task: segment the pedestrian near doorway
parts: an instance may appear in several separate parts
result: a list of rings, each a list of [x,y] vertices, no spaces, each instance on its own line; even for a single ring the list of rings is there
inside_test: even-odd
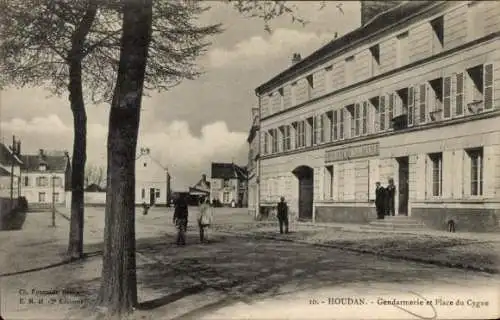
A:
[[[285,233],[288,233],[289,231],[288,210],[288,206],[286,202],[284,197],[281,197],[279,202],[277,206],[277,217],[278,217],[280,233],[283,234],[283,225],[285,228]]]
[[[385,188],[381,186],[381,183],[377,181],[376,183],[375,198],[375,202],[377,215],[377,219],[384,219],[385,211],[385,204],[386,200],[385,193]]]
[[[387,215],[394,216],[395,216],[395,202],[396,188],[394,184],[394,180],[390,177],[388,180],[388,185],[386,188],[387,207],[386,208]]]
[[[176,241],[177,245],[186,245],[186,238],[185,240],[186,235],[188,219],[188,208],[186,199],[184,197],[180,197],[176,202],[174,211],[173,222],[177,229],[177,236]]]
[[[143,205],[143,215],[147,215],[148,214],[149,206],[145,203],[147,202],[143,202],[142,207]]]
[[[210,205],[210,201],[208,198],[203,200],[202,201],[200,205],[197,220],[199,228],[200,240],[201,243],[208,242],[208,235],[207,237],[208,230],[213,220],[213,209]]]

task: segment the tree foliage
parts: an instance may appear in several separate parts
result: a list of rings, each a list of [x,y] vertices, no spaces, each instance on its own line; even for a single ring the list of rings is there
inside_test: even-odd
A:
[[[91,185],[94,184],[102,188],[105,187],[106,183],[106,168],[102,166],[93,164],[90,164],[86,166],[85,171],[85,178],[84,187],[86,188]]]

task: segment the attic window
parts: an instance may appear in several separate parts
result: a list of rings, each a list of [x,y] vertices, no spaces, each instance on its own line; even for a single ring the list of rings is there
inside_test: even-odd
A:
[[[39,166],[39,170],[42,171],[46,171],[47,167],[46,164],[40,164]]]

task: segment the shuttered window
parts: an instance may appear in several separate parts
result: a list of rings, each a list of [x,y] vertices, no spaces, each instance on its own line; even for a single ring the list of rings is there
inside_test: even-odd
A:
[[[380,96],[379,115],[379,125],[380,131],[384,131],[385,129],[385,114],[386,116],[385,107],[385,96]]]
[[[426,121],[426,91],[427,87],[426,84],[422,84],[421,86],[420,84],[419,101],[419,122],[421,123],[425,123]]]
[[[359,136],[360,134],[360,104],[358,103],[355,104],[354,117],[355,121],[354,128],[354,136]]]
[[[363,102],[362,113],[362,135],[367,134],[367,123],[368,113],[367,109],[368,109],[367,105],[367,101],[365,101]]]
[[[340,110],[339,111],[340,115],[339,124],[339,139],[344,139],[344,115],[345,111],[346,110],[342,109]]]
[[[338,110],[334,110],[336,111],[333,111],[333,118],[332,133],[332,137],[333,141],[339,140],[338,139]]]
[[[393,128],[393,122],[392,122],[394,111],[394,101],[395,101],[394,97],[394,93],[390,93],[392,94],[389,94],[388,108],[387,112],[388,118],[388,128]]]

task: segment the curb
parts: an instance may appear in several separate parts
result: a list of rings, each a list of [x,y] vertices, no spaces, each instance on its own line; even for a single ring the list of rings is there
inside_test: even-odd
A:
[[[485,272],[491,274],[500,274],[500,270],[499,269],[484,267],[479,267],[462,263],[453,263],[448,261],[436,260],[432,260],[415,257],[403,256],[395,254],[379,252],[371,250],[350,248],[324,243],[314,243],[302,240],[289,239],[263,235],[256,235],[240,233],[224,232],[238,237],[249,238],[247,237],[272,240],[286,242],[291,242],[310,245],[319,247],[339,249],[339,250],[358,253],[375,255],[375,256],[407,261],[415,262],[434,265],[444,267],[469,270],[479,272]]]

